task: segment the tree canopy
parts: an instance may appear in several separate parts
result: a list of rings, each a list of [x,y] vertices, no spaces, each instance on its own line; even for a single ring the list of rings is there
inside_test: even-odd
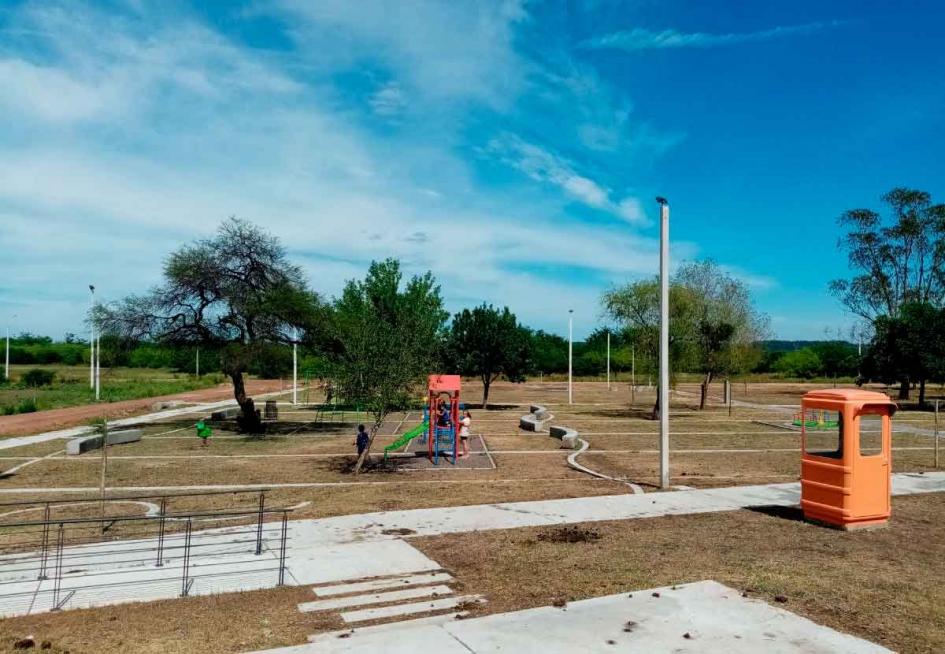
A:
[[[412,277],[401,289],[403,277],[398,260],[389,259],[382,262],[372,262],[364,281],[350,280],[333,304],[329,321],[327,373],[338,392],[346,401],[364,406],[374,417],[368,447],[359,459],[356,468],[358,473],[369,455],[378,429],[390,411],[406,406],[415,395],[425,376],[435,371],[437,347],[448,313],[444,310],[439,288],[431,273]]]
[[[501,311],[490,305],[484,304],[471,310],[465,309],[455,315],[445,340],[444,351],[445,362],[450,369],[463,375],[479,377],[483,385],[482,407],[487,408],[490,385],[501,375],[513,382],[524,381],[531,347],[531,333],[519,323],[506,306]]]
[[[240,426],[253,434],[263,430],[252,398],[246,395],[243,375],[260,352],[274,344],[288,344],[315,323],[317,299],[309,289],[300,268],[288,261],[284,248],[277,238],[247,221],[231,218],[222,223],[214,236],[194,242],[170,254],[164,264],[164,282],[144,295],[130,296],[112,306],[102,306],[93,318],[103,332],[131,341],[147,340],[174,345],[203,345],[218,352],[221,369],[231,378],[235,397],[242,410]]]

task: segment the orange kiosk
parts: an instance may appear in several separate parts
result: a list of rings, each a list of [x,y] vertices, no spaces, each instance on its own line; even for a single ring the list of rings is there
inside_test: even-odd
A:
[[[802,398],[802,418],[801,507],[806,519],[845,529],[851,529],[886,524],[890,515],[891,475],[891,419],[898,406],[884,394],[856,389],[808,391]],[[837,412],[837,429],[826,431],[811,428],[805,418],[809,411]]]

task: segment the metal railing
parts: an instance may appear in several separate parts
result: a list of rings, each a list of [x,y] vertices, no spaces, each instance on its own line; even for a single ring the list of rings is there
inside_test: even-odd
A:
[[[122,583],[105,579],[117,572],[136,571],[134,583],[165,582],[174,577],[167,569],[180,564],[180,596],[189,596],[196,577],[215,578],[236,574],[275,575],[275,585],[284,585],[285,579],[289,508],[266,508],[264,492],[260,492],[254,506],[227,510],[168,512],[167,505],[175,496],[162,496],[159,514],[146,516],[102,515],[94,517],[52,517],[49,512],[60,504],[73,505],[98,500],[34,501],[0,504],[4,506],[43,506],[42,519],[0,523],[0,535],[7,537],[7,551],[0,554],[0,614],[15,614],[17,603],[27,601],[34,606],[39,597],[49,596],[49,610],[59,610],[78,589],[97,591]],[[38,549],[22,551],[22,545],[39,540]],[[217,525],[212,529],[194,532],[194,526]],[[110,500],[142,499],[141,495]],[[70,590],[62,592],[65,579]]]

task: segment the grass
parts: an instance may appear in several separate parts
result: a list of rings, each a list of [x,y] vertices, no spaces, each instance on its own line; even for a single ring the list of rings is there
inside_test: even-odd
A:
[[[94,392],[89,386],[89,367],[52,365],[42,366],[24,365],[11,367],[12,386],[0,386],[0,414],[25,413],[24,409],[34,405],[36,411],[89,404],[95,401]],[[165,369],[148,369],[115,368],[101,370],[100,393],[102,401],[111,402],[172,394],[211,387],[222,381],[218,375],[207,375],[199,378]],[[37,388],[28,388],[20,385],[21,377],[31,369],[42,369],[55,373],[55,381],[50,385]]]
[[[461,534],[410,540],[414,545],[452,572],[463,584],[466,591],[485,594],[489,602],[473,609],[476,614],[495,613],[648,588],[712,579],[774,604],[774,596],[783,596],[788,602],[776,604],[830,627],[854,634],[901,652],[940,652],[945,650],[945,569],[940,564],[945,545],[945,530],[940,529],[940,517],[945,509],[945,494],[894,498],[893,518],[888,528],[867,532],[839,532],[801,522],[795,509],[734,512],[586,524],[577,527],[597,534],[587,542],[566,542],[547,527]]]

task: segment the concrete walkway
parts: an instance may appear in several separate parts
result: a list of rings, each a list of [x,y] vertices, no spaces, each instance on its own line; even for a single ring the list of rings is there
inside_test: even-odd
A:
[[[799,484],[794,483],[655,493],[643,495],[621,495],[383,512],[288,522],[287,585],[320,584],[377,576],[414,573],[439,569],[439,565],[409,545],[403,538],[464,532],[727,511],[760,506],[791,506],[799,504]],[[62,593],[72,592],[64,608],[100,606],[125,602],[171,598],[179,596],[182,571],[179,557],[161,567],[154,566],[155,538],[130,541],[117,541],[66,548]],[[267,548],[259,558],[247,552],[246,538],[253,540],[252,528],[234,527],[194,532],[194,550],[200,553],[190,574],[194,581],[190,593],[196,595],[273,587],[277,581],[276,524],[267,522]],[[0,617],[48,611],[51,607],[53,580],[37,581],[35,570],[41,555],[34,551],[0,557]],[[921,474],[901,473],[893,475],[893,494],[900,495],[945,491],[945,472]],[[167,549],[175,558],[180,556],[180,534]],[[81,568],[71,564],[81,560]]]
[[[438,654],[554,654],[632,652],[651,652],[743,654],[876,654],[890,651],[864,640],[833,630],[759,600],[744,598],[739,592],[711,580],[694,583],[601,597],[569,603],[565,608],[544,607],[467,619],[423,619],[313,636],[309,644],[269,650],[255,654],[354,654],[434,652]]]

